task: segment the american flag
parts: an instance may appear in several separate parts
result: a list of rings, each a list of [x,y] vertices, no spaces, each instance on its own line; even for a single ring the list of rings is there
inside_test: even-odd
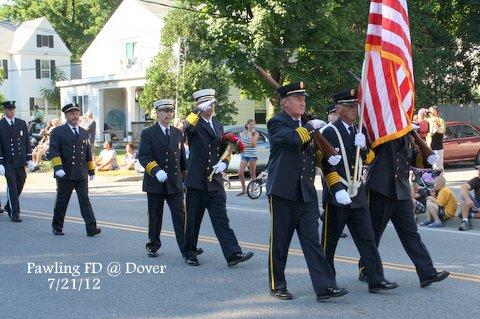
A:
[[[363,66],[360,91],[363,99],[364,108],[363,117],[373,147],[402,136],[412,130],[411,121],[414,109],[414,85],[409,20],[407,5],[407,0],[371,0],[365,50],[365,60]]]

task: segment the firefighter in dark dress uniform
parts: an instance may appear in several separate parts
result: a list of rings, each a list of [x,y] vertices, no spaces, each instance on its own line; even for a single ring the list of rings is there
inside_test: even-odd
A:
[[[266,184],[271,216],[270,243],[268,268],[269,272],[269,283],[271,295],[282,300],[292,299],[292,294],[288,291],[284,273],[288,255],[289,244],[296,229],[318,300],[323,300],[344,295],[348,292],[343,288],[338,288],[335,279],[335,273],[327,261],[320,245],[318,229],[319,210],[317,194],[314,183],[316,173],[315,150],[313,146],[312,138],[325,123],[317,119],[306,122],[302,121],[301,117],[305,112],[307,94],[302,82],[297,82],[276,89],[281,101],[282,111],[267,122],[271,146],[269,162],[269,176]],[[340,161],[336,155],[330,159],[332,166]]]
[[[341,163],[335,166],[330,165],[326,159],[321,160],[322,169],[325,176],[326,186],[323,198],[325,210],[321,244],[329,263],[334,270],[334,257],[337,244],[345,225],[347,225],[357,248],[360,254],[365,261],[365,267],[369,281],[369,292],[373,293],[382,290],[390,290],[398,287],[398,285],[385,280],[381,260],[375,242],[369,214],[365,188],[361,178],[354,178],[357,147],[360,147],[361,160],[367,165],[374,157],[373,152],[368,147],[364,133],[358,131],[355,122],[358,116],[358,102],[355,90],[346,90],[333,95],[339,119],[325,128],[322,133],[326,140],[341,153],[342,159]],[[349,186],[352,193],[346,192]],[[356,168],[361,172],[361,165]]]
[[[5,175],[7,183],[7,201],[4,207],[8,214],[12,222],[21,222],[20,213],[19,198],[24,186],[26,178],[26,173],[25,169],[26,165],[32,172],[35,166],[32,160],[31,148],[28,136],[28,130],[25,121],[15,118],[15,101],[6,101],[2,103],[5,114],[4,118],[0,120],[0,175]]]
[[[187,173],[185,181],[186,188],[185,235],[183,251],[187,265],[199,266],[196,249],[200,227],[205,210],[208,210],[213,227],[229,267],[248,260],[253,256],[253,252],[243,253],[233,231],[230,227],[226,207],[226,195],[221,174],[228,167],[229,157],[222,161],[218,161],[223,153],[222,145],[223,125],[214,117],[215,89],[206,89],[192,93],[197,107],[186,119],[187,125],[185,131],[190,152]],[[207,179],[213,170],[213,179]]]
[[[418,153],[409,133],[402,136],[374,147],[375,157],[369,169],[366,184],[369,200],[370,215],[376,243],[378,247],[382,235],[387,223],[391,220],[403,246],[408,255],[413,262],[420,280],[421,287],[425,287],[433,283],[446,279],[450,273],[446,271],[437,271],[433,264],[430,254],[422,241],[415,223],[409,178],[410,166],[419,167],[432,166],[438,159],[438,155],[430,155],[426,160]],[[368,274],[364,272],[365,261],[362,257],[359,263],[359,280],[366,281]]]
[[[182,132],[171,124],[174,114],[174,101],[170,99],[157,100],[153,105],[156,110],[158,120],[156,124],[143,130],[141,136],[139,151],[139,162],[145,169],[143,183],[143,191],[147,193],[148,207],[148,233],[149,241],[146,246],[149,257],[156,257],[158,250],[161,246],[160,236],[162,225],[164,201],[168,204],[172,217],[172,221],[178,245],[181,251],[184,239],[184,229],[183,177],[186,172],[186,158]]]
[[[55,235],[64,235],[63,230],[65,215],[72,192],[76,191],[82,216],[85,222],[88,236],[94,236],[100,234],[101,229],[97,228],[96,221],[88,195],[88,182],[93,180],[95,172],[95,166],[92,159],[92,152],[87,131],[78,125],[80,110],[78,104],[72,103],[64,106],[62,110],[65,114],[67,123],[52,130],[50,139],[49,150],[49,155],[54,171],[54,177],[57,183],[57,193],[52,224],[52,230]]]

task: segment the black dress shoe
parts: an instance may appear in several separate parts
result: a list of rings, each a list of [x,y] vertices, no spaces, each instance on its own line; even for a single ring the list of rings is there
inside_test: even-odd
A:
[[[246,261],[252,258],[254,254],[251,252],[247,252],[249,253],[237,253],[233,255],[227,259],[227,265],[230,267],[237,265],[238,263]]]
[[[447,278],[450,274],[448,271],[441,271],[443,272],[438,272],[434,277],[421,281],[421,282],[420,286],[423,288],[428,286],[435,282],[438,282],[443,280]]]
[[[190,266],[199,266],[200,264],[197,258],[198,257],[192,257],[188,258],[185,258],[185,263]]]
[[[19,217],[14,217],[16,218],[11,218],[11,221],[14,222],[19,223],[17,222],[22,222],[22,219]]]
[[[63,231],[62,230],[58,230],[54,228],[52,228],[52,231],[54,235],[64,235]]]
[[[97,235],[101,233],[101,229],[97,228],[92,231],[87,233],[87,236],[91,237]]]
[[[0,215],[2,212],[3,214],[5,210],[1,207],[0,208]]]
[[[157,257],[158,255],[157,251],[155,251],[155,250],[151,248],[147,248],[147,252],[149,257]]]
[[[293,297],[291,293],[285,288],[281,288],[283,289],[271,290],[270,293],[271,295],[276,298],[282,300],[291,300]]]
[[[371,285],[369,285],[369,293],[374,293],[378,292],[382,290],[389,290],[393,289],[398,288],[398,284],[394,282],[390,282],[386,280],[385,280],[378,283]]]
[[[332,298],[340,297],[345,295],[349,292],[344,288],[326,288],[322,294],[317,295],[317,301],[321,301],[326,300]]]
[[[197,248],[193,250],[193,254],[194,252],[197,256],[202,254],[204,252],[202,248]]]
[[[363,282],[368,283],[368,279],[365,273],[365,268],[363,267],[359,269],[359,271],[358,280]]]
[[[346,233],[342,232],[340,236],[342,238],[347,238],[348,236]]]

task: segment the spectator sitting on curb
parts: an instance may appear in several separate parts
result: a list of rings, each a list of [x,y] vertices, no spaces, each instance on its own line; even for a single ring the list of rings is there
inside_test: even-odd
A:
[[[432,192],[432,196],[427,196],[426,207],[426,213],[428,219],[420,224],[420,226],[437,227],[442,227],[444,226],[443,222],[453,217],[455,214],[457,206],[457,201],[455,196],[452,190],[446,186],[446,179],[441,175],[436,177],[434,183],[434,189]]]
[[[120,168],[126,170],[131,170],[135,169],[135,165],[138,155],[139,154],[135,151],[134,146],[132,143],[128,143],[125,147],[126,152],[125,155],[124,160],[124,164],[121,165]]]
[[[118,168],[117,163],[117,156],[116,151],[112,149],[112,142],[110,141],[106,141],[103,145],[103,149],[100,153],[98,157],[95,162],[96,169],[99,171],[105,171],[114,170]]]
[[[460,224],[458,229],[463,231],[471,229],[470,219],[475,218],[480,219],[480,165],[474,166],[478,171],[478,176],[470,180],[466,183],[461,186],[460,192],[462,199],[462,206],[461,204],[462,212],[462,220]],[[469,192],[472,190],[474,191],[474,196]]]

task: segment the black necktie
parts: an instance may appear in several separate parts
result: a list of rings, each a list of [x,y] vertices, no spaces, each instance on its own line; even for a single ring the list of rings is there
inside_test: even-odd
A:
[[[75,136],[77,139],[79,136],[79,134],[76,127],[73,128]]]
[[[216,132],[213,124],[213,120],[209,122],[209,124],[212,129],[215,136],[216,136]]]
[[[353,126],[349,126],[349,128],[348,128],[350,136],[353,136],[354,134],[354,127]]]
[[[168,138],[170,135],[169,128],[166,128],[165,130],[165,134]]]

